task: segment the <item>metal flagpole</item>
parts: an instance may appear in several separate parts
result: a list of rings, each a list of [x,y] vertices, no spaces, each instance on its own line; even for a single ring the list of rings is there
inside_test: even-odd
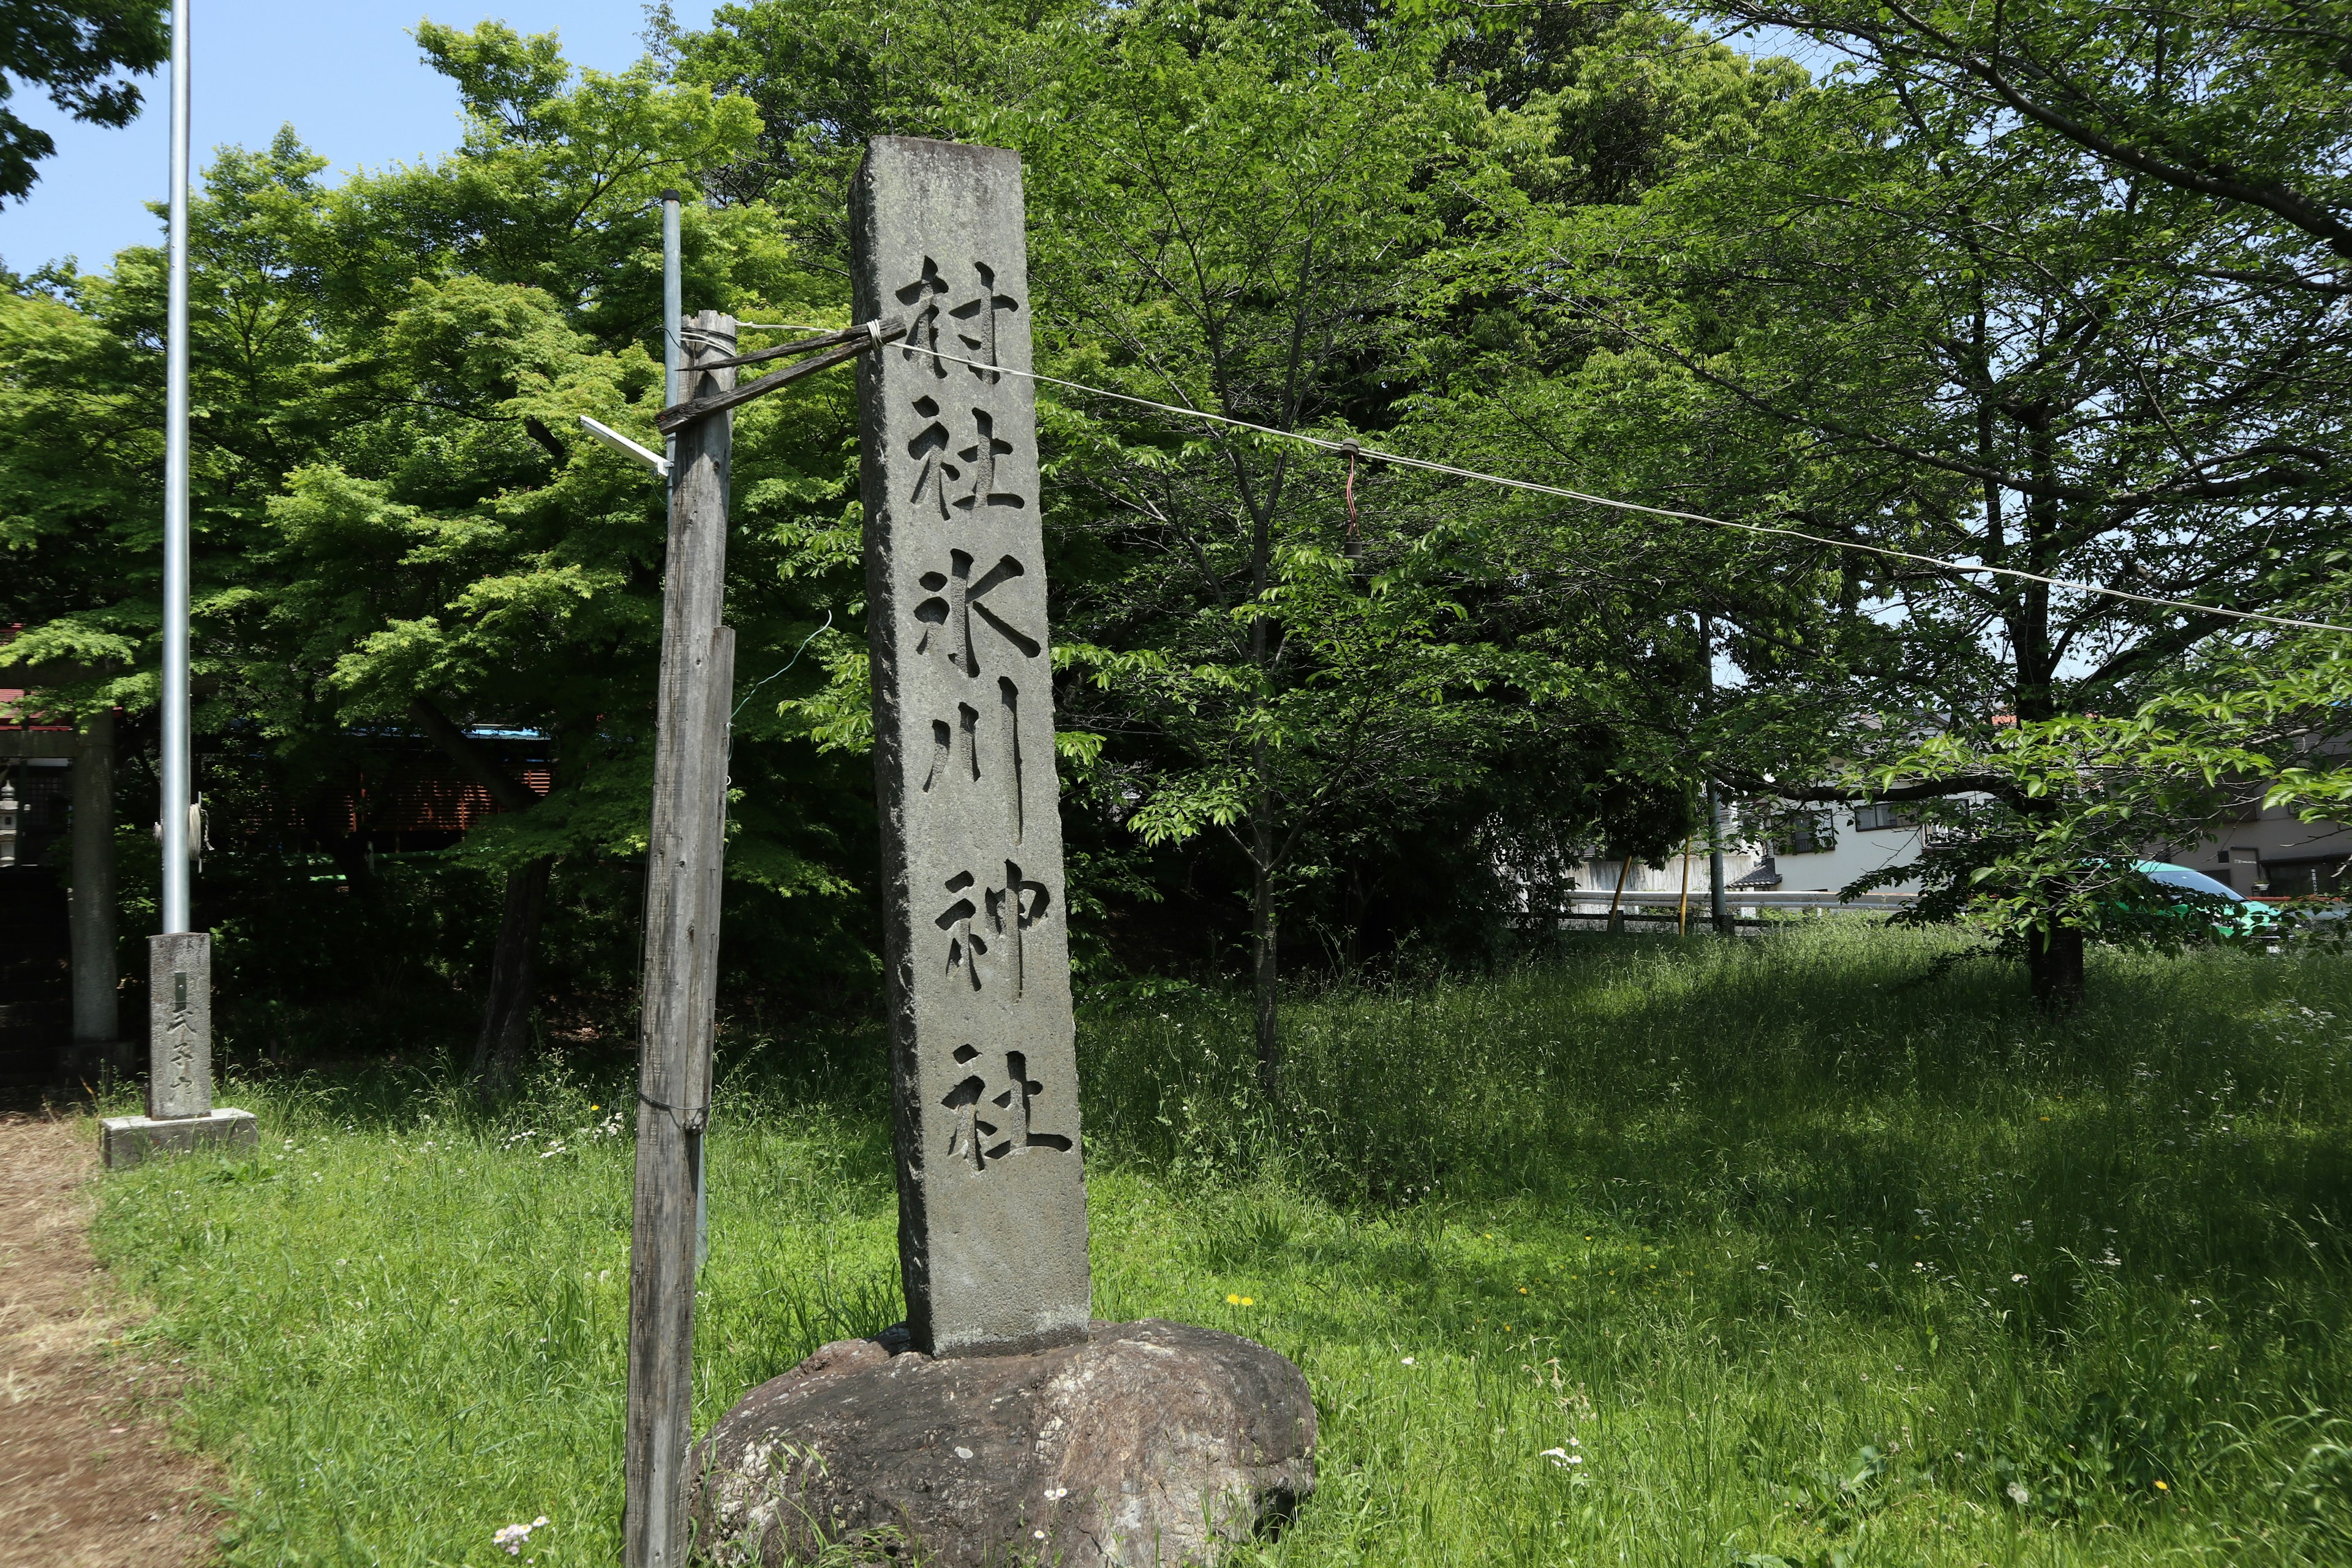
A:
[[[189,412],[189,256],[191,51],[188,0],[172,0],[172,79],[166,363],[167,404],[163,606],[161,782],[162,931],[149,939],[147,1114],[102,1119],[104,1160],[110,1170],[139,1164],[154,1152],[215,1146],[254,1150],[258,1133],[252,1112],[213,1104],[210,935],[191,929],[192,772],[189,675],[191,569]]]
[[[167,416],[164,510],[162,679],[162,924],[164,934],[190,931],[190,805],[192,794],[188,660],[190,586],[189,457],[188,245],[190,156],[190,52],[188,0],[173,0],[167,334]]]
[[[680,194],[674,189],[662,192],[663,296],[663,360],[665,371],[665,408],[677,406],[681,398],[682,353],[682,292],[680,223]],[[666,455],[675,462],[677,442],[674,435],[666,442]]]

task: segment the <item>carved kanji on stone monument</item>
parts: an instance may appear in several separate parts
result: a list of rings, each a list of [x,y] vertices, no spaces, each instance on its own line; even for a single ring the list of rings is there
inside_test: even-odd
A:
[[[151,1071],[148,1096],[150,1118],[163,1120],[205,1116],[212,1110],[209,936],[199,933],[183,933],[154,939],[151,944],[164,956],[156,968],[155,994],[151,999]]]
[[[860,361],[863,477],[884,866],[902,1267],[915,1344],[935,1355],[1013,1352],[1084,1338],[1091,1309],[1053,732],[1034,397],[1031,365],[1020,161],[1009,151],[885,137],[872,142],[852,199],[858,318],[904,314],[908,335]]]

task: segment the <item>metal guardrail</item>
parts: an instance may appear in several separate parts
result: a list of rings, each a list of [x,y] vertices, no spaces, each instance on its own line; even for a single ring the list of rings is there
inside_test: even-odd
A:
[[[1910,907],[1916,900],[1916,894],[1868,893],[1848,900],[1832,892],[1731,889],[1727,891],[1726,905],[1738,910],[1849,913],[1873,911],[1890,912]],[[1666,907],[1680,912],[1683,901],[1678,892],[1627,891],[1620,907],[1624,910]],[[1580,894],[1560,914],[1580,919],[1610,912],[1611,894]],[[1695,891],[1688,904],[1696,916],[1706,910],[1708,900],[1704,891]]]
[[[1735,891],[1726,898],[1736,927],[1759,929],[1784,922],[1777,917],[1870,914],[1887,915],[1910,907],[1914,895],[1873,893],[1844,900],[1831,892]],[[1685,919],[1680,893],[1628,893],[1617,906],[1614,917],[1622,927],[1681,926]],[[1561,910],[1517,911],[1512,920],[1520,924],[1553,923],[1566,930],[1606,929],[1612,918],[1612,897],[1583,897]],[[1706,899],[1703,893],[1689,901],[1687,919],[1691,930],[1701,930],[1710,923]]]

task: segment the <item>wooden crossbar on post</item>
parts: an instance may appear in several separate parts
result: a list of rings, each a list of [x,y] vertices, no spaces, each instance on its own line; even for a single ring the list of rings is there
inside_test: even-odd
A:
[[[846,362],[872,348],[904,336],[908,328],[902,320],[892,316],[831,336],[845,345],[812,360],[744,384],[709,393],[664,410],[655,420],[657,430],[671,436],[710,416],[737,407],[793,383]],[[803,352],[816,345],[812,341],[750,356],[728,356],[716,370],[787,353]]]
[[[842,346],[868,347],[903,336],[907,327],[900,318],[889,317],[814,337],[794,340],[787,343],[704,363],[705,370],[750,365]]]
[[[732,419],[706,418],[679,429],[673,460],[646,919],[625,1445],[624,1563],[630,1568],[685,1568],[688,1545],[686,1516],[691,1432],[691,1354],[704,1133],[709,1110],[734,633],[722,624]],[[732,317],[704,311],[692,319],[682,398],[725,396],[736,379],[725,362],[736,338]]]

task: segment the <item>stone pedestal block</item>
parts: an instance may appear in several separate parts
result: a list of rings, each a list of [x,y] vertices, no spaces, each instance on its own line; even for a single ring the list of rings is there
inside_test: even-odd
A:
[[[141,1164],[157,1154],[190,1152],[201,1148],[225,1148],[248,1152],[257,1148],[257,1120],[251,1111],[232,1108],[216,1108],[205,1113],[185,1118],[158,1119],[139,1115],[102,1119],[103,1162],[108,1169],[123,1169]]]
[[[1163,1568],[1217,1563],[1231,1544],[1286,1518],[1314,1488],[1315,1410],[1306,1380],[1289,1361],[1256,1343],[1213,1330],[1152,1320],[1123,1324],[1092,1322],[1087,1341],[1019,1354],[933,1358],[908,1348],[904,1331],[827,1345],[794,1370],[750,1393],[698,1448],[694,1514],[700,1550],[722,1564],[811,1563],[829,1543],[858,1543],[941,1568],[1039,1563],[1067,1568]]]

